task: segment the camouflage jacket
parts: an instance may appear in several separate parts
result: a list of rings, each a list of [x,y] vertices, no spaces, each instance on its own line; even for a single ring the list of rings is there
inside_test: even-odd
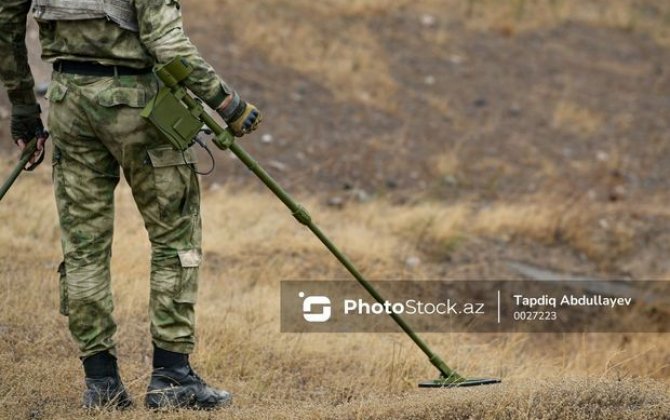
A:
[[[122,28],[117,24],[106,19],[94,19],[74,21],[38,21],[43,59],[52,62],[59,60],[91,61],[106,65],[119,65],[137,68],[144,68],[167,62],[178,55],[184,57],[196,68],[186,81],[186,85],[211,107],[217,107],[232,90],[215,74],[212,67],[204,61],[195,47],[184,33],[179,0],[133,0],[136,11],[139,29],[137,33]],[[0,6],[0,79],[7,89],[10,100],[13,104],[29,104],[35,102],[33,90],[34,83],[28,63],[25,41],[26,29],[26,19],[31,7],[31,0],[1,0]]]

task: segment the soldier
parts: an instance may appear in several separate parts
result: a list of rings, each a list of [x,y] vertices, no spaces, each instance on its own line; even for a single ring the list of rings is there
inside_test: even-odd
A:
[[[56,0],[28,0],[3,0],[0,7],[0,76],[12,104],[11,135],[20,148],[36,135],[40,142],[31,164],[38,165],[47,135],[40,119],[40,108],[35,99],[25,43],[26,19],[30,9],[38,22],[43,59],[53,63],[53,75],[47,94],[50,104],[47,124],[54,142],[53,161],[54,188],[61,229],[64,260],[59,269],[61,285],[61,312],[68,316],[69,328],[79,347],[85,375],[84,407],[108,406],[124,408],[132,403],[121,381],[117,366],[110,270],[113,218],[113,194],[122,170],[145,223],[152,246],[150,292],[150,328],[153,345],[153,370],[144,403],[151,408],[216,408],[231,404],[231,394],[209,387],[191,368],[188,358],[194,347],[194,318],[201,250],[200,194],[193,151],[189,149],[185,155],[171,148],[154,127],[140,117],[140,110],[157,93],[159,82],[152,72],[152,66],[168,62],[178,55],[186,58],[195,69],[185,82],[188,88],[219,113],[238,137],[254,130],[262,119],[256,107],[246,102],[215,74],[183,32],[179,0],[118,0],[112,1]]]

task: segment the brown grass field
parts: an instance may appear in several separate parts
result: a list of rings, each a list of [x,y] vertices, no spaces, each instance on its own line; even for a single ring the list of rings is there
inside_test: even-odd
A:
[[[267,112],[261,132],[243,140],[250,151],[299,197],[321,225],[370,279],[494,279],[519,277],[504,264],[512,260],[598,278],[667,279],[670,272],[670,221],[668,184],[670,143],[670,4],[664,1],[382,0],[183,1],[187,32],[221,74]],[[149,412],[140,406],[152,363],[147,311],[150,244],[126,184],[117,193],[113,273],[121,372],[138,406],[126,412],[86,412],[78,408],[83,385],[83,372],[64,317],[59,315],[56,267],[62,258],[48,162],[34,173],[22,175],[0,206],[0,418],[245,418],[670,419],[670,335],[658,334],[424,334],[427,341],[452,366],[466,375],[502,377],[503,384],[471,389],[419,390],[415,383],[436,376],[433,367],[403,334],[288,334],[279,332],[279,283],[285,279],[347,279],[347,273],[236,160],[219,151],[217,173],[203,180],[204,261],[198,300],[198,346],[191,360],[204,378],[235,393],[234,407],[218,412]],[[17,155],[9,148],[7,102],[0,98],[0,177],[9,172]],[[38,82],[48,80],[46,67],[35,64]],[[217,13],[225,28],[210,25]]]

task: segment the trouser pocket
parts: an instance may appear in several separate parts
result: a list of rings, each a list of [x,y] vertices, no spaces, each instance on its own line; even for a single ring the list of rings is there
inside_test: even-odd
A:
[[[152,271],[152,285],[150,299],[150,308],[151,330],[154,343],[159,347],[168,350],[181,353],[191,353],[195,344],[195,306],[197,299],[198,277],[198,269],[201,259],[201,253],[199,249],[191,249],[189,250],[179,251],[178,259],[172,259],[153,266]]]
[[[172,258],[163,262],[152,264],[151,283],[152,291],[166,297],[171,301],[179,303],[186,303],[195,304],[197,294],[199,266],[201,265],[202,255],[200,249],[193,248],[193,249],[178,251],[178,258]]]
[[[161,219],[168,221],[191,214],[199,213],[199,192],[198,181],[194,171],[194,164],[198,161],[192,148],[183,152],[175,150],[170,147],[160,147],[148,150],[149,159],[153,168],[154,188],[160,212]]]
[[[67,286],[67,279],[65,265],[64,261],[60,263],[57,271],[59,275],[59,283],[60,303],[60,307],[59,311],[62,315],[67,316],[69,315],[69,308]]]

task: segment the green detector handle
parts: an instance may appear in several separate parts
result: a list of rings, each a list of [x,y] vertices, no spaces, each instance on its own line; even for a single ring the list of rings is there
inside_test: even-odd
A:
[[[375,300],[383,305],[385,301],[373,286],[363,276],[345,254],[341,252],[313,221],[307,210],[293,199],[242,147],[235,142],[235,138],[229,129],[221,127],[203,108],[202,104],[188,93],[182,83],[193,70],[189,63],[181,57],[177,57],[167,64],[157,69],[156,74],[165,85],[154,100],[147,105],[142,114],[158,128],[178,150],[185,150],[193,141],[203,124],[210,128],[214,134],[214,143],[222,150],[228,149],[235,155],[286,205],[298,222],[306,226],[325,246]],[[450,387],[465,385],[496,383],[499,379],[481,380],[468,380],[449,367],[415,332],[399,314],[391,312],[390,316],[423,352],[440,373],[440,378],[430,382],[431,386]]]
[[[24,169],[27,164],[37,148],[37,136],[27,143],[23,151],[19,161],[13,169],[9,176],[0,188],[0,201],[4,197]]]

